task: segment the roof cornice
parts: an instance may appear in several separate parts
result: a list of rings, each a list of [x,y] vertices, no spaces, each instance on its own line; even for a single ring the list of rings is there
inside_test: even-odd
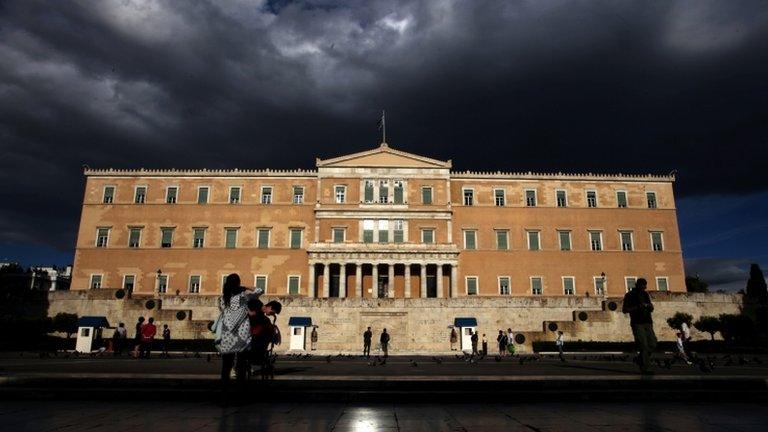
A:
[[[636,175],[616,173],[612,174],[588,173],[564,173],[560,172],[556,173],[529,172],[473,171],[452,171],[450,174],[451,179],[504,179],[527,180],[557,180],[610,181],[629,181],[652,182],[675,182],[675,174],[662,175],[648,174]]]
[[[436,168],[452,168],[452,160],[443,161],[402,151],[389,147],[387,143],[382,143],[379,147],[373,149],[341,156],[324,160],[316,157],[316,163],[317,167],[325,167],[353,159],[376,154],[385,153],[391,154],[429,164],[436,165]]]
[[[149,176],[172,177],[183,177],[187,176],[192,177],[202,176],[217,177],[229,177],[233,176],[242,177],[314,177],[318,174],[316,170],[305,170],[301,169],[293,170],[280,170],[268,169],[262,170],[236,169],[187,169],[183,170],[177,169],[116,169],[112,168],[106,169],[94,169],[86,167],[84,170],[84,175],[89,176]]]

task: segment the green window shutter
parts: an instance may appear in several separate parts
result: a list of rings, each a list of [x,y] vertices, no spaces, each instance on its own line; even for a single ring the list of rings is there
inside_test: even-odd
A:
[[[374,198],[374,187],[372,182],[365,181],[364,194],[364,202],[369,203],[373,202]]]
[[[542,279],[540,278],[532,278],[531,281],[532,294],[535,295],[541,295],[543,291],[542,290]]]
[[[114,198],[114,194],[115,188],[112,186],[109,186],[105,187],[104,192],[103,203],[108,204],[112,203]]]
[[[300,249],[301,247],[301,237],[302,231],[297,229],[292,229],[290,232],[290,245],[291,249]]]
[[[539,232],[535,231],[530,231],[529,233],[528,231],[529,245],[529,250],[534,251],[536,251],[540,249],[539,238]]]
[[[395,244],[396,243],[403,243],[404,239],[404,234],[403,230],[399,230],[395,229],[393,235]]]
[[[626,192],[622,191],[618,191],[620,192],[617,192],[617,199],[618,207],[623,208],[627,207],[627,197]]]
[[[478,290],[477,283],[477,278],[469,277],[471,278],[467,278],[467,295],[477,295]]]
[[[472,250],[476,249],[476,235],[475,231],[465,231],[465,249]]]
[[[373,230],[364,230],[364,232],[363,239],[364,243],[372,243],[373,241]]]
[[[236,246],[237,230],[235,229],[226,229],[225,231],[226,235],[226,241],[225,239],[226,244],[225,247],[228,248],[235,248]]]
[[[567,295],[574,295],[574,280],[571,278],[564,278],[563,280],[564,294]]]
[[[667,278],[657,278],[657,287],[658,291],[668,291],[668,282]]]
[[[299,294],[299,277],[294,276],[290,276],[292,277],[289,277],[289,294],[290,294],[294,295]]]
[[[267,278],[264,276],[257,276],[256,279],[256,288],[259,289],[263,290],[263,292],[266,292],[266,286]]]
[[[508,232],[506,231],[501,231],[501,230],[496,232],[497,240],[497,246],[498,250],[508,250]]]
[[[333,242],[336,243],[343,243],[344,241],[344,230],[340,228],[334,228],[333,231]]]
[[[209,188],[207,187],[202,187],[198,189],[198,204],[206,204],[208,201]]]
[[[422,189],[422,203],[427,205],[432,204],[432,188],[430,187],[425,187],[423,188]]]
[[[388,243],[389,241],[389,235],[388,237],[389,232],[385,230],[380,230],[379,233],[379,243]]]
[[[403,204],[404,200],[403,195],[403,187],[402,183],[395,182],[394,193],[394,203],[397,204]]]
[[[260,249],[267,249],[269,246],[269,239],[270,231],[267,229],[258,229],[258,243],[257,247]]]
[[[193,246],[193,247],[198,248],[202,248],[204,245],[204,238],[205,230],[203,229],[194,229]]]
[[[570,251],[571,249],[571,245],[570,232],[566,231],[561,231],[560,233],[559,231],[560,243],[560,249],[563,251]]]
[[[173,229],[169,228],[165,228],[161,229],[162,234],[161,237],[161,247],[171,247],[172,245]]]
[[[141,233],[140,229],[132,229],[130,230],[129,239],[129,247],[135,248],[139,247],[140,237],[140,233]]]

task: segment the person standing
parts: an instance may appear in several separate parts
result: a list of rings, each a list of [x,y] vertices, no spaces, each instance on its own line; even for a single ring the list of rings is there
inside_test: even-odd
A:
[[[133,353],[134,358],[139,358],[139,353],[141,342],[141,331],[144,324],[145,318],[142,316],[140,316],[137,321],[135,328],[135,335],[134,340],[135,344],[134,348]]]
[[[311,343],[311,350],[313,351],[317,349],[318,333],[316,329],[318,327],[314,326],[313,327],[310,337]]]
[[[623,301],[622,312],[630,315],[630,325],[635,341],[637,350],[639,351],[638,362],[639,367],[642,374],[653,374],[653,369],[651,363],[651,354],[656,349],[657,339],[653,327],[652,314],[654,309],[650,296],[647,292],[647,281],[643,278],[638,278],[634,288],[625,294]]]
[[[482,354],[485,356],[489,355],[488,354],[488,341],[486,337],[486,334],[483,334],[482,339]]]
[[[367,330],[364,332],[363,337],[364,345],[363,352],[363,356],[368,357],[370,357],[370,351],[372,338],[372,334],[371,327],[367,327]]]
[[[114,356],[121,356],[125,343],[127,339],[127,331],[125,327],[124,323],[121,322],[115,330],[113,337],[113,346]]]
[[[507,347],[507,338],[506,334],[504,334],[503,330],[499,330],[499,333],[497,337],[497,341],[499,350],[499,355],[503,357],[506,353]]]
[[[472,355],[477,355],[478,353],[478,332],[474,331],[471,336]]]
[[[681,325],[681,330],[683,337],[684,342],[687,342],[691,340],[690,330],[689,325],[687,322],[683,321]]]
[[[510,355],[511,353],[511,355],[515,353],[514,340],[514,334],[511,329],[512,328],[508,328],[507,331],[507,350]]]
[[[248,312],[249,293],[240,284],[240,278],[238,274],[234,273],[227,276],[222,290],[222,296],[219,300],[219,307],[220,315],[214,343],[221,354],[222,360],[221,380],[226,385],[229,381],[231,372],[234,366],[237,382],[244,383],[247,371],[247,349],[251,343],[251,329]]]
[[[143,325],[141,331],[141,350],[140,357],[142,358],[149,359],[150,357],[151,349],[157,330],[156,326],[154,324],[154,318],[149,317],[147,324]]]
[[[555,340],[559,353],[559,357],[562,363],[566,361],[563,350],[564,344],[563,332],[562,331],[558,331],[556,341]]]
[[[458,340],[458,336],[456,331],[455,328],[452,328],[451,331],[449,338],[451,350],[453,351],[456,350],[455,346]]]
[[[384,355],[384,359],[388,357],[388,345],[390,341],[390,336],[387,332],[387,328],[384,328],[382,333],[380,337],[380,342],[382,351]]]
[[[169,348],[171,337],[171,331],[166,323],[163,326],[163,331],[162,335],[163,339],[163,356],[166,358],[170,357],[169,356]]]

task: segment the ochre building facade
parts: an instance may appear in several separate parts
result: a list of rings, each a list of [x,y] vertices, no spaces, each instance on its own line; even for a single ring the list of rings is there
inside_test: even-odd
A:
[[[223,277],[238,272],[244,285],[264,287],[269,296],[300,298],[359,298],[556,297],[621,297],[639,276],[648,279],[650,291],[685,292],[683,264],[671,176],[461,172],[451,171],[451,163],[403,152],[383,144],[374,150],[318,161],[315,170],[142,170],[88,169],[71,288],[75,290],[124,289],[139,297],[187,297],[220,295]]]

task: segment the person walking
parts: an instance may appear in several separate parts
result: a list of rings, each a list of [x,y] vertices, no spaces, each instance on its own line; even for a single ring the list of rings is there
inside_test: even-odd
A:
[[[120,322],[113,335],[113,352],[114,356],[121,356],[124,348],[125,343],[127,339],[127,331],[125,327],[124,323]]]
[[[145,321],[145,318],[142,316],[140,316],[137,321],[135,328],[134,344],[133,355],[134,358],[139,358],[139,353],[141,341],[141,331]]]
[[[171,331],[166,323],[163,326],[163,331],[162,335],[163,339],[163,356],[166,358],[170,357],[169,356],[169,348],[171,337]]]
[[[314,325],[310,336],[311,344],[311,350],[313,351],[317,349],[318,334],[316,325],[315,327]]]
[[[471,339],[472,355],[477,355],[478,353],[478,332],[476,331],[475,330],[471,336]]]
[[[456,350],[455,346],[458,340],[458,336],[456,331],[455,328],[452,328],[451,331],[449,338],[451,350],[453,351]]]
[[[384,328],[382,333],[380,337],[380,340],[381,348],[385,359],[388,357],[388,345],[390,341],[390,336],[387,332],[387,328]]]
[[[370,357],[370,351],[372,338],[372,334],[371,327],[367,327],[367,329],[363,334],[363,340],[364,344],[363,351],[363,356],[368,357]]]
[[[483,334],[482,339],[482,355],[487,356],[488,354],[488,341],[486,337],[486,334]]]
[[[499,330],[499,333],[497,337],[497,342],[500,356],[504,356],[506,354],[507,346],[507,338],[506,334],[504,334],[503,330]]]
[[[509,329],[508,327],[506,337],[507,335],[507,350],[510,355],[512,355],[515,353],[514,340],[514,334],[510,327]]]
[[[684,361],[689,365],[693,364],[688,357],[686,353],[685,342],[685,337],[683,331],[676,333],[676,339],[677,357]]]
[[[634,288],[625,294],[623,301],[622,312],[630,315],[630,325],[635,341],[637,350],[639,351],[638,360],[639,369],[642,374],[653,374],[653,369],[651,363],[651,354],[655,350],[657,343],[657,339],[653,327],[652,314],[654,309],[650,296],[647,292],[647,281],[643,278],[638,278]]]
[[[154,324],[154,318],[150,317],[148,320],[147,324],[143,325],[141,331],[141,347],[140,358],[150,359],[152,345],[154,341],[154,338],[157,332],[157,328]]]
[[[236,378],[241,384],[245,381],[248,362],[246,352],[251,342],[251,332],[248,311],[249,292],[240,285],[240,276],[234,272],[226,277],[219,303],[220,316],[216,328],[216,335],[214,343],[221,354],[222,360],[221,381],[226,385],[229,381],[231,372],[234,366]]]
[[[563,350],[564,344],[563,332],[562,331],[558,331],[557,333],[557,337],[555,342],[559,352],[559,357],[562,363],[566,361]]]

